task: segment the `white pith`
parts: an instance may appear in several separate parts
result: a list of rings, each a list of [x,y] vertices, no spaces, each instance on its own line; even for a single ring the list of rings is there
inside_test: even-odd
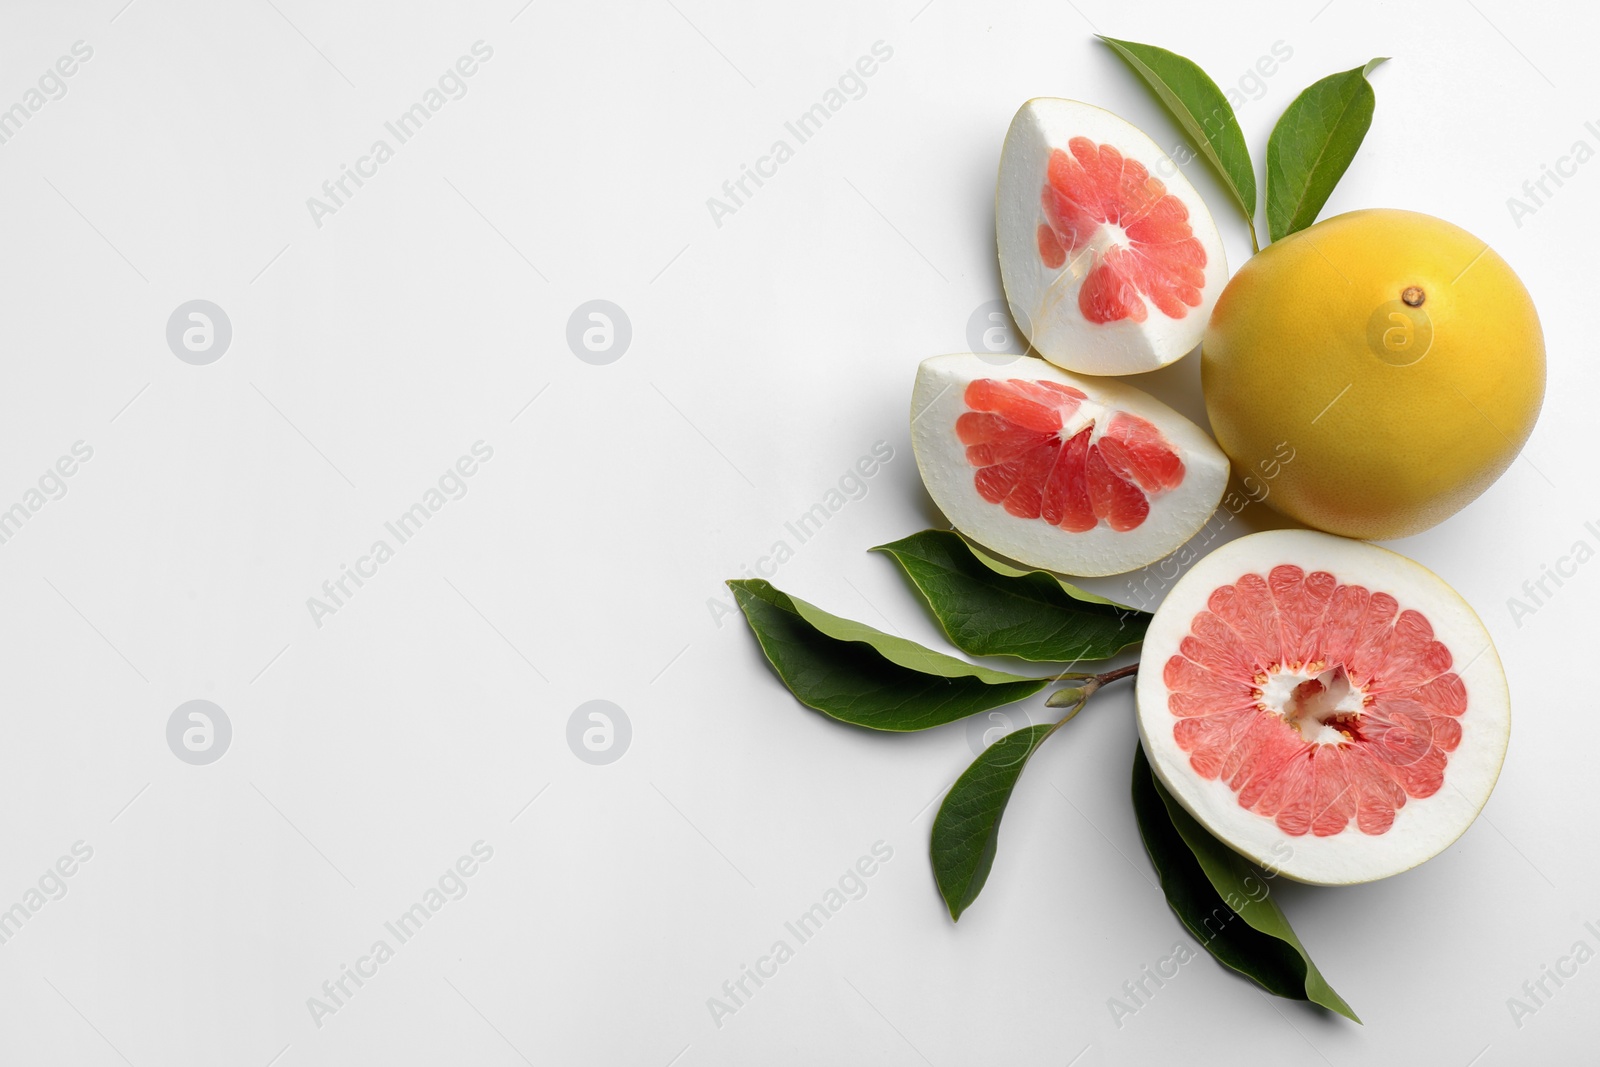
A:
[[[1086,427],[1090,427],[1088,443],[1092,444],[1104,436],[1108,422],[1115,410],[1090,398],[1078,402],[1077,408],[1063,420],[1063,428],[1057,432],[1057,439],[1064,443],[1074,437]]]
[[[1280,668],[1270,671],[1260,689],[1260,705],[1296,726],[1304,739],[1320,744],[1343,744],[1349,739],[1327,720],[1340,716],[1360,717],[1366,696],[1361,689],[1352,685],[1342,667],[1336,666],[1319,671]],[[1322,693],[1308,699],[1296,698],[1301,686],[1314,680],[1321,682],[1326,687]]]
[[[1194,349],[1229,274],[1220,233],[1202,198],[1173,161],[1144,133],[1111,112],[1072,100],[1037,98],[1025,103],[1014,118],[1003,146],[996,191],[996,230],[1003,288],[1038,353],[1068,370],[1097,375],[1140,373],[1169,364]],[[1116,223],[1104,222],[1088,247],[1069,254],[1067,263],[1055,270],[1045,267],[1037,247],[1037,228],[1045,221],[1040,202],[1051,151],[1066,148],[1075,135],[1115,147],[1125,158],[1139,162],[1187,207],[1191,231],[1207,254],[1201,302],[1179,319],[1169,318],[1147,300],[1147,320],[1096,324],[1085,321],[1077,307],[1077,288],[1092,266],[1114,244],[1131,247],[1126,232]]]
[[[920,365],[912,398],[912,442],[923,481],[936,504],[957,529],[988,549],[1029,566],[1082,577],[1123,573],[1163,558],[1193,536],[1214,513],[1227,484],[1228,460],[1210,437],[1177,412],[1139,390],[1115,380],[1076,377],[1038,358],[1020,356],[1008,364],[997,364],[993,356],[958,354],[928,358]],[[1076,388],[1087,395],[1070,423],[1075,433],[1094,417],[1093,441],[1104,431],[1111,412],[1123,411],[1154,424],[1178,453],[1186,467],[1183,481],[1177,488],[1148,496],[1149,514],[1137,529],[1119,533],[1103,523],[1084,533],[1068,532],[1039,519],[1022,519],[983,499],[973,483],[977,470],[967,460],[966,449],[955,433],[956,420],[968,410],[964,390],[971,381],[979,379],[1050,381]]]
[[[1209,831],[1256,864],[1296,881],[1332,885],[1371,881],[1407,870],[1443,851],[1468,828],[1487,800],[1497,778],[1509,740],[1510,702],[1503,671],[1488,633],[1470,607],[1448,585],[1419,564],[1377,546],[1311,531],[1287,530],[1253,534],[1228,543],[1198,562],[1169,592],[1146,632],[1136,690],[1140,737],[1153,770],[1172,795]],[[1330,572],[1343,584],[1357,584],[1394,595],[1401,608],[1421,612],[1453,656],[1451,670],[1460,677],[1467,691],[1467,709],[1459,719],[1462,735],[1445,768],[1443,787],[1430,798],[1408,798],[1386,833],[1368,836],[1353,823],[1329,837],[1286,834],[1268,817],[1243,808],[1227,782],[1198,775],[1173,735],[1175,722],[1162,672],[1214,590],[1250,572],[1264,576],[1281,563]],[[1273,711],[1287,706],[1293,687],[1317,674],[1293,666],[1265,680],[1261,701]],[[1344,740],[1318,731],[1314,740],[1338,744]]]

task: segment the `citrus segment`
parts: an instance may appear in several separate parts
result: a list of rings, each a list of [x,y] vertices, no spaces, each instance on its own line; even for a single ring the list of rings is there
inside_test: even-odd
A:
[[[1168,364],[1194,348],[1228,275],[1220,235],[1202,200],[1173,162],[1144,134],[1113,114],[1075,101],[1038,99],[1025,103],[1013,121],[1003,149],[995,202],[1002,281],[1019,324],[1042,356],[1068,369],[1093,374],[1138,373]]]
[[[1188,224],[1188,209],[1137,161],[1125,158],[1113,145],[1098,145],[1082,135],[1069,140],[1070,154],[1058,148],[1051,152],[1041,203],[1046,222],[1038,230],[1040,258],[1048,269],[1060,269],[1067,259],[1087,251],[1093,260],[1078,295],[1079,309],[1090,322],[1104,323],[1126,318],[1141,323],[1147,318],[1146,298],[1168,317],[1180,319],[1201,303],[1207,255]]]
[[[1040,360],[1017,356],[1003,373],[986,356],[941,356],[923,363],[914,396],[913,435],[920,470],[932,496],[958,529],[991,550],[1036,567],[1083,575],[1116,573],[1152,562],[1179,547],[1214,512],[1227,479],[1226,459],[1202,431],[1149,396],[1118,382],[1077,379]]]
[[[1082,391],[1050,382],[980,379],[967,384],[964,401],[971,410],[956,419],[956,434],[967,447],[967,461],[978,469],[974,483],[983,498],[1022,518],[1039,518],[1077,533],[1092,528],[1098,520],[1124,533],[1139,526],[1149,514],[1148,496],[1175,488],[1183,481],[1183,460],[1150,422],[1122,412],[1106,412],[1107,433],[1095,440],[1096,419],[1078,417],[1087,397]]]

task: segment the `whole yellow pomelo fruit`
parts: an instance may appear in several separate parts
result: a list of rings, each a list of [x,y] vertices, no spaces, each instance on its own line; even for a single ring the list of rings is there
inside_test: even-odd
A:
[[[1266,490],[1266,502],[1286,515],[1317,529],[1366,540],[1404,537],[1432,527],[1476,498],[1511,464],[1533,429],[1545,390],[1545,354],[1542,330],[1530,294],[1504,260],[1474,235],[1431,215],[1375,208],[1338,215],[1274,243],[1245,263],[1221,294],[1202,340],[1202,376],[1206,405],[1214,433],[1238,472]]]

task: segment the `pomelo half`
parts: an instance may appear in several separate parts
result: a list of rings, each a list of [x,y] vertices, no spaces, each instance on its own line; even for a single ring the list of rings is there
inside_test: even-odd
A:
[[[1075,377],[1036,357],[1015,357],[1005,364],[973,353],[933,357],[921,363],[913,392],[912,440],[921,476],[935,502],[958,530],[988,549],[1027,565],[1071,575],[1096,576],[1121,573],[1161,559],[1195,534],[1216,509],[1227,483],[1228,461],[1212,440],[1190,421],[1140,390],[1113,380]]]
[[[1002,281],[1013,314],[1041,356],[1071,371],[1101,375],[1147,372],[1177,360],[1195,347],[1229,274],[1220,235],[1202,199],[1173,161],[1142,131],[1108,111],[1072,100],[1039,98],[1024,103],[1011,124],[1002,151],[996,195],[996,229]]]
[[[1509,739],[1510,709],[1506,680],[1490,637],[1474,612],[1443,580],[1410,559],[1375,546],[1307,530],[1261,532],[1232,541],[1203,558],[1173,587],[1148,627],[1136,686],[1141,740],[1153,769],[1173,796],[1211,833],[1254,862],[1297,881],[1328,885],[1366,882],[1408,870],[1448,848],[1478,816],[1497,779]]]

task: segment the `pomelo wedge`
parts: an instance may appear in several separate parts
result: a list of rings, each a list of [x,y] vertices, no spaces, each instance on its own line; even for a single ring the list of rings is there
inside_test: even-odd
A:
[[[932,498],[957,529],[986,548],[1027,565],[1071,575],[1096,576],[1121,573],[1159,560],[1191,538],[1215,511],[1227,483],[1229,461],[1207,435],[1177,412],[1137,389],[1114,380],[1076,377],[1035,357],[1019,357],[1003,365],[984,355],[960,354],[929,358],[920,365],[913,394],[912,440],[920,472]]]
[[[1003,147],[996,193],[996,227],[1002,282],[1015,317],[1041,356],[1071,371],[1101,375],[1145,372],[1171,363],[1195,348],[1229,274],[1220,235],[1202,199],[1171,159],[1146,134],[1110,112],[1076,101],[1040,98],[1026,102],[1014,118]]]
[[[1506,681],[1491,639],[1475,613],[1443,580],[1410,559],[1372,545],[1307,530],[1261,532],[1230,542],[1199,561],[1169,592],[1146,633],[1137,685],[1138,727],[1150,764],[1168,790],[1211,833],[1254,862],[1297,881],[1328,885],[1365,883],[1410,869],[1449,847],[1478,816],[1497,778],[1509,740],[1510,706]]]

